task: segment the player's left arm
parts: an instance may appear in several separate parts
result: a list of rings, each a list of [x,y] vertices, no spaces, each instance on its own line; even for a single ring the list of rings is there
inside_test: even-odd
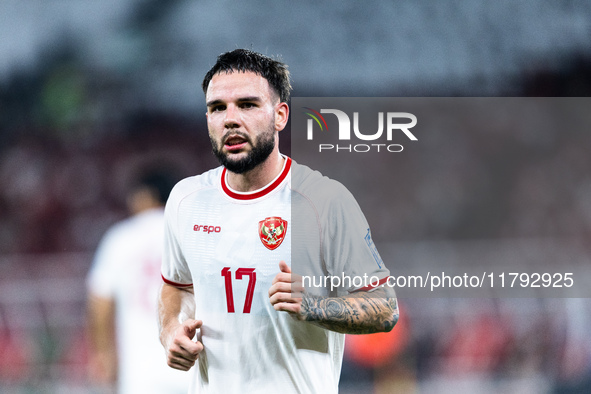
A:
[[[301,282],[296,275],[292,275],[291,271],[285,262],[280,262],[281,273],[277,274],[269,291],[270,301],[275,310],[288,312],[298,320],[307,321],[333,331],[350,334],[365,334],[391,331],[398,321],[399,313],[397,300],[393,288],[386,286],[378,287],[371,291],[360,291],[347,296],[335,297],[322,297],[312,296],[306,293],[301,286]]]
[[[91,348],[89,363],[89,370],[90,378],[96,383],[107,384],[111,384],[115,382],[117,378],[117,352],[115,336],[115,303],[114,299],[97,295],[92,292],[89,292],[87,303],[87,325]]]
[[[363,291],[347,296],[337,297],[317,297],[304,295],[299,312],[300,319],[308,321],[330,330],[350,334],[365,334],[391,331],[397,322],[399,316],[397,298],[387,294],[389,288],[383,286],[371,292]]]

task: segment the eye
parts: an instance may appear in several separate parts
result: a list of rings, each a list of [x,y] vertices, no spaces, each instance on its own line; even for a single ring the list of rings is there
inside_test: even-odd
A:
[[[217,105],[210,107],[210,112],[219,112],[225,110],[225,105]]]
[[[253,108],[257,106],[254,103],[250,102],[245,102],[241,104],[241,107],[245,109]]]

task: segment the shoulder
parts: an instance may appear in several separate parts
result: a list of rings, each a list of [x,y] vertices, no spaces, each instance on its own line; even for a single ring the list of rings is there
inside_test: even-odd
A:
[[[101,266],[112,265],[111,261],[118,261],[122,251],[126,250],[130,242],[133,242],[134,235],[133,228],[135,227],[133,223],[133,216],[113,224],[102,236],[95,252],[94,259],[94,266]]]
[[[208,171],[199,175],[193,176],[183,179],[176,184],[171,191],[167,205],[180,203],[183,199],[192,194],[205,189],[216,188],[220,182],[221,174],[223,167],[218,167]]]
[[[131,229],[134,224],[134,217],[129,217],[118,222],[112,225],[104,234],[102,239],[102,243],[110,245],[120,243],[125,243],[122,240],[126,238],[126,234],[130,233]]]
[[[317,206],[329,206],[340,201],[355,200],[350,191],[341,183],[324,175],[316,170],[312,170],[307,166],[293,162],[292,167],[292,178],[291,183],[292,192],[308,200]]]
[[[127,245],[131,239],[132,240],[137,239],[138,231],[144,234],[149,230],[161,228],[164,217],[164,208],[153,208],[134,215],[120,221],[112,225],[105,233],[103,237],[103,243]]]

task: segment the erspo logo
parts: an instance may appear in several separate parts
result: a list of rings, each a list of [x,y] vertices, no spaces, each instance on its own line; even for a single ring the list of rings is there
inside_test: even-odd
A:
[[[194,225],[193,230],[193,231],[198,232],[204,232],[208,234],[213,233],[217,233],[221,232],[221,227],[219,226],[205,225]]]
[[[417,119],[415,115],[405,112],[378,112],[378,130],[372,134],[365,134],[361,132],[359,123],[359,112],[353,112],[353,123],[351,128],[351,121],[349,115],[343,111],[336,109],[321,109],[318,111],[308,107],[302,107],[307,111],[303,112],[311,118],[307,120],[307,140],[313,140],[315,124],[319,127],[321,132],[328,132],[328,126],[326,121],[322,114],[331,114],[336,116],[338,123],[338,141],[352,141],[351,129],[355,138],[362,141],[375,141],[382,138],[385,129],[387,141],[392,141],[395,132],[402,132],[409,140],[414,141],[418,140],[414,134],[409,130],[417,124]],[[363,152],[376,151],[401,152],[404,146],[398,144],[374,143],[369,144],[365,143],[363,144],[319,144],[319,152],[327,151],[344,152]],[[404,119],[408,120],[405,123],[400,121]]]

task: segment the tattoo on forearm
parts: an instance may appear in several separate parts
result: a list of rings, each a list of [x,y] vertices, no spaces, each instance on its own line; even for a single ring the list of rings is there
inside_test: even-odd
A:
[[[396,298],[384,297],[378,297],[374,294],[360,293],[349,296],[341,297],[316,297],[305,295],[302,300],[301,316],[305,320],[334,331],[351,334],[363,334],[387,331],[391,330],[399,319],[398,306]]]

